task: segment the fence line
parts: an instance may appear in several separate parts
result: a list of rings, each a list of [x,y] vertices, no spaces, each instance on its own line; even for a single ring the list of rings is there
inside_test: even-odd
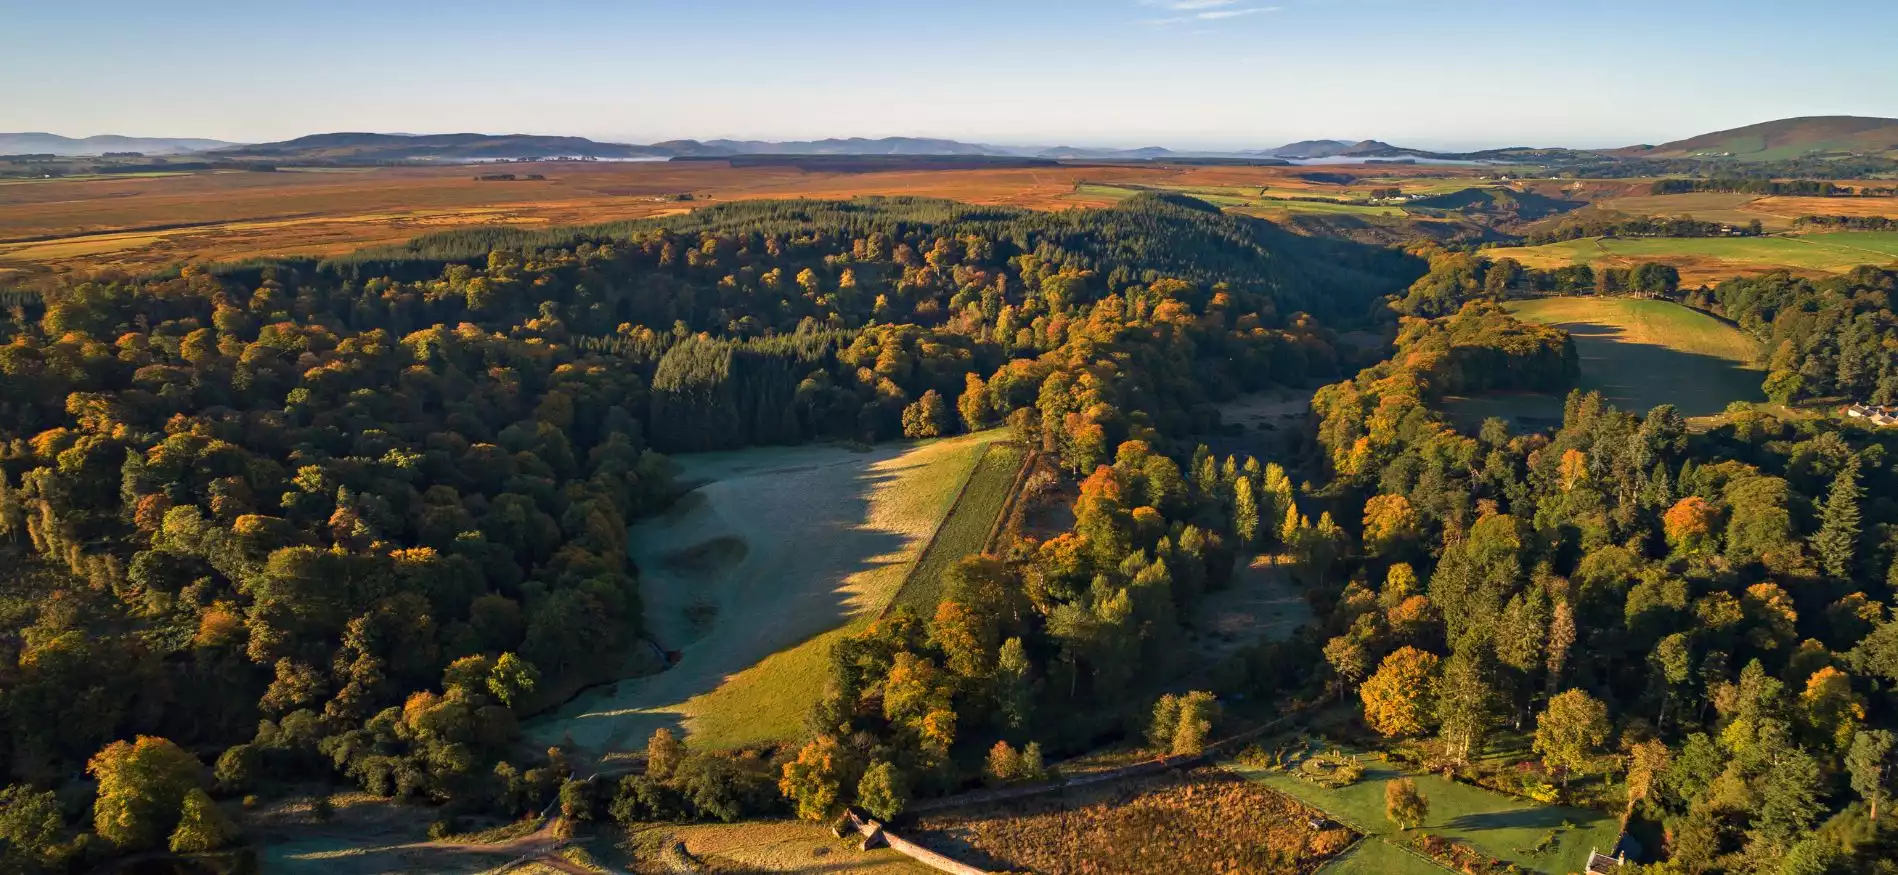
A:
[[[984,543],[984,552],[993,554],[1019,500],[1026,480],[1030,475],[1040,457],[1040,451],[1024,444],[1024,458],[1009,489],[1008,495],[996,518]]]
[[[864,837],[864,848],[871,848],[880,843],[926,866],[955,875],[991,875],[987,871],[959,861],[910,841],[890,832],[880,822],[862,817],[853,810],[846,811],[845,818],[852,828]]]

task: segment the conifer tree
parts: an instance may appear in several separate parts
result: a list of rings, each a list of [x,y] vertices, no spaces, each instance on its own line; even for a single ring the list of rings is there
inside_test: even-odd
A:
[[[1235,482],[1233,508],[1233,530],[1241,546],[1249,549],[1258,543],[1261,530],[1261,518],[1258,498],[1251,479],[1246,477],[1241,477]]]
[[[1853,459],[1836,476],[1823,508],[1821,528],[1812,540],[1825,573],[1835,578],[1849,578],[1852,572],[1860,530],[1860,516],[1857,460]]]

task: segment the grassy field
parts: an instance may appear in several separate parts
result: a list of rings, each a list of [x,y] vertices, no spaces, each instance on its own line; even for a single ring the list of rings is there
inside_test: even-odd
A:
[[[1321,809],[1333,818],[1378,840],[1402,840],[1402,832],[1385,817],[1384,784],[1397,777],[1412,777],[1429,803],[1429,814],[1419,831],[1464,841],[1491,856],[1554,875],[1582,871],[1591,848],[1611,848],[1619,832],[1617,820],[1601,812],[1537,804],[1429,774],[1409,774],[1372,755],[1364,755],[1365,774],[1359,781],[1341,789],[1329,789],[1297,778],[1285,772],[1231,766],[1234,772]],[[1342,869],[1325,869],[1330,872],[1432,871],[1424,861],[1395,848],[1366,849],[1361,846],[1352,856],[1363,859],[1341,862]],[[1530,852],[1553,831],[1556,840],[1540,853]],[[1384,869],[1389,861],[1403,861],[1404,869]]]
[[[1315,201],[1262,199],[1253,201],[1240,211],[1248,214],[1268,218],[1278,215],[1300,214],[1357,215],[1400,217],[1410,215],[1402,207],[1319,202]]]
[[[1401,217],[1408,214],[1401,207],[1364,205],[1333,201],[1293,200],[1302,197],[1349,197],[1352,193],[1340,188],[1320,189],[1266,188],[1262,197],[1257,187],[1210,187],[1187,185],[1134,186],[1084,182],[1075,188],[1077,196],[1115,202],[1138,194],[1143,189],[1176,192],[1242,213],[1264,217],[1303,213],[1368,215]]]
[[[634,525],[628,546],[642,570],[641,592],[648,634],[664,648],[681,654],[676,665],[654,676],[631,679],[589,693],[526,728],[535,743],[555,743],[568,736],[594,752],[638,749],[654,728],[672,726],[694,745],[716,748],[783,740],[796,736],[808,706],[821,691],[831,642],[874,618],[892,601],[987,447],[1007,435],[1002,429],[979,434],[859,453],[835,447],[762,448],[678,457],[685,481],[704,483],[661,516]]]
[[[1740,238],[1585,238],[1540,246],[1495,248],[1483,253],[1491,259],[1513,258],[1529,267],[1548,268],[1581,262],[1594,266],[1627,267],[1648,261],[1675,265],[1686,285],[1787,268],[1814,274],[1842,273],[1862,264],[1887,264],[1898,259],[1898,232],[1830,232],[1799,235]]]
[[[1367,836],[1350,849],[1320,869],[1318,875],[1445,875],[1445,868],[1417,854],[1408,852],[1376,836]]]
[[[1336,825],[1314,829],[1315,810],[1291,798],[1212,767],[1104,783],[1050,794],[923,816],[905,835],[951,857],[991,871],[1029,871],[1051,875],[1091,875],[1095,873],[1164,873],[1170,875],[1237,872],[1288,875],[1311,872],[1357,837]]]
[[[1509,303],[1508,310],[1529,321],[1555,325],[1572,332],[1581,361],[1580,389],[1600,391],[1611,404],[1639,414],[1661,403],[1675,404],[1686,417],[1718,415],[1733,400],[1757,401],[1763,397],[1759,385],[1764,376],[1755,366],[1759,346],[1738,329],[1711,316],[1671,302],[1620,298],[1563,297]],[[1467,425],[1495,415],[1560,420],[1562,399],[1543,395],[1500,395],[1455,400],[1448,410]]]
[[[943,576],[957,561],[971,554],[983,552],[988,537],[1003,509],[1026,455],[1026,448],[1018,444],[997,442],[990,444],[967,481],[948,517],[944,520],[893,601],[894,606],[910,608],[925,618],[932,617],[946,585]]]

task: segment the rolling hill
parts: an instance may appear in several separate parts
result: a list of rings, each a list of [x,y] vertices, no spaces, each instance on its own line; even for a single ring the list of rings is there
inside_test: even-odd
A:
[[[928,137],[836,138],[791,141],[674,139],[644,145],[601,141],[575,136],[468,133],[430,134],[357,132],[327,132],[277,142],[236,144],[213,140],[94,137],[79,140],[40,133],[0,134],[0,154],[53,154],[63,156],[96,156],[107,152],[134,151],[152,155],[203,154],[209,159],[258,159],[281,163],[348,164],[449,163],[557,157],[626,160],[700,159],[753,156],[981,157],[1054,160],[1160,161],[1190,158],[1252,160],[1275,158],[1392,157],[1427,154],[1377,141],[1305,140],[1273,148],[1240,151],[1174,150],[1158,146],[1131,148],[984,144]]]
[[[1813,116],[1778,120],[1705,134],[1656,146],[1638,146],[1617,150],[1612,155],[1661,158],[1703,156],[1731,157],[1740,160],[1782,160],[1817,153],[1882,154],[1898,150],[1898,119],[1848,116]]]
[[[73,138],[42,132],[19,132],[15,133],[0,133],[0,154],[50,154],[65,157],[83,157],[98,156],[110,152],[136,152],[148,155],[174,155],[227,147],[234,145],[220,140],[193,138],[157,138],[108,135]]]
[[[344,132],[311,135],[281,142],[241,146],[216,151],[220,157],[248,157],[298,161],[329,161],[351,163],[372,163],[406,161],[470,161],[542,157],[582,157],[620,159],[672,157],[672,151],[652,147],[598,142],[579,137],[522,135],[493,135],[472,133],[419,135]]]
[[[946,139],[906,137],[888,137],[873,139],[852,137],[802,141],[744,141],[720,139],[706,141],[700,145],[709,150],[726,154],[797,155],[976,155],[1010,154],[1007,150]],[[674,141],[667,144],[657,144],[653,147],[694,143],[694,141]]]
[[[1260,150],[1260,154],[1276,157],[1293,158],[1318,158],[1329,157],[1341,154],[1352,147],[1351,141],[1328,140],[1307,140],[1290,143],[1276,148]]]

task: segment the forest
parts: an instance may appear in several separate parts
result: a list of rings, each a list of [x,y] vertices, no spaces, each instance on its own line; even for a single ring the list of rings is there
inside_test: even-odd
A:
[[[1551,227],[1534,230],[1523,238],[1528,245],[1540,245],[1590,237],[1618,236],[1637,237],[1693,237],[1760,236],[1763,232],[1761,220],[1755,219],[1747,224],[1737,226],[1715,221],[1697,220],[1690,217],[1631,217],[1615,215],[1588,218],[1574,217],[1563,220]]]
[[[1673,297],[1680,291],[1679,270],[1669,265],[1649,261],[1629,268],[1593,267],[1586,264],[1573,264],[1549,269],[1529,268],[1510,258],[1492,260],[1475,253],[1447,249],[1434,244],[1420,244],[1407,250],[1428,262],[1430,270],[1411,285],[1402,296],[1388,306],[1397,313],[1410,316],[1440,317],[1455,314],[1467,303],[1480,300],[1498,301],[1529,297],[1570,294],[1621,296]]]
[[[1891,341],[1898,322],[1898,272],[1866,266],[1842,276],[1815,280],[1780,271],[1757,277],[1736,279],[1689,294],[1685,302],[1729,319],[1764,343],[1769,371],[1763,387],[1768,396],[1781,404],[1827,397],[1886,405],[1898,400],[1898,352]]]
[[[1535,348],[1486,303],[1475,301],[1429,328],[1407,327],[1393,359],[1321,391],[1312,406],[1332,477],[1323,488],[1339,519],[1362,523],[1327,624],[1324,658],[1335,687],[1361,701],[1363,724],[1379,737],[1423,741],[1424,769],[1474,775],[1485,745],[1502,733],[1527,733],[1540,760],[1536,771],[1482,776],[1521,795],[1587,799],[1577,777],[1610,776],[1595,798],[1625,801],[1629,828],[1654,861],[1641,872],[1891,872],[1898,843],[1887,809],[1897,788],[1898,628],[1889,611],[1898,568],[1898,519],[1888,439],[1819,419],[1781,420],[1762,412],[1735,413],[1713,431],[1693,433],[1669,405],[1638,414],[1615,410],[1593,394],[1570,393],[1561,427],[1551,434],[1512,435],[1501,420],[1486,421],[1476,435],[1459,434],[1428,406],[1460,377],[1442,347],[1490,338],[1518,354]]]
[[[1780,180],[1765,178],[1728,176],[1714,176],[1706,178],[1660,179],[1651,184],[1649,193],[1653,195],[1680,194],[1702,192],[1735,192],[1783,196],[1831,196],[1852,194],[1852,189],[1841,187],[1825,180],[1805,179]]]
[[[1042,696],[1079,704],[1153,668],[1175,609],[1229,574],[1237,539],[1263,537],[1264,492],[1251,496],[1259,519],[1232,521],[1222,497],[1240,481],[1283,496],[1291,483],[1267,467],[1195,456],[1176,436],[1218,420],[1211,403],[1246,390],[1336,373],[1332,328],[1385,319],[1382,299],[1423,273],[1423,262],[1400,252],[1301,238],[1181,197],[1144,196],[1107,210],[1046,214],[909,199],[731,204],[653,223],[537,234],[473,232],[331,262],[287,260],[153,277],[99,276],[6,295],[0,356],[0,549],[17,569],[0,595],[0,759],[7,771],[0,854],[12,871],[67,871],[143,849],[206,850],[234,839],[220,801],[336,784],[460,813],[521,814],[557,796],[574,812],[731,818],[784,805],[773,779],[800,810],[835,806],[798,790],[802,764],[823,752],[683,753],[608,793],[577,779],[566,750],[521,751],[517,723],[583,682],[598,657],[634,647],[640,632],[639,576],[623,549],[627,522],[663,507],[674,492],[663,453],[756,443],[920,437],[1008,424],[1087,481],[1074,532],[1048,541],[1031,563],[965,563],[934,617],[898,616],[838,650],[838,690],[812,724],[864,751],[860,766],[885,786],[953,787],[997,741],[1072,747],[1101,729],[1033,707]],[[1336,540],[1336,522],[1294,526]]]

